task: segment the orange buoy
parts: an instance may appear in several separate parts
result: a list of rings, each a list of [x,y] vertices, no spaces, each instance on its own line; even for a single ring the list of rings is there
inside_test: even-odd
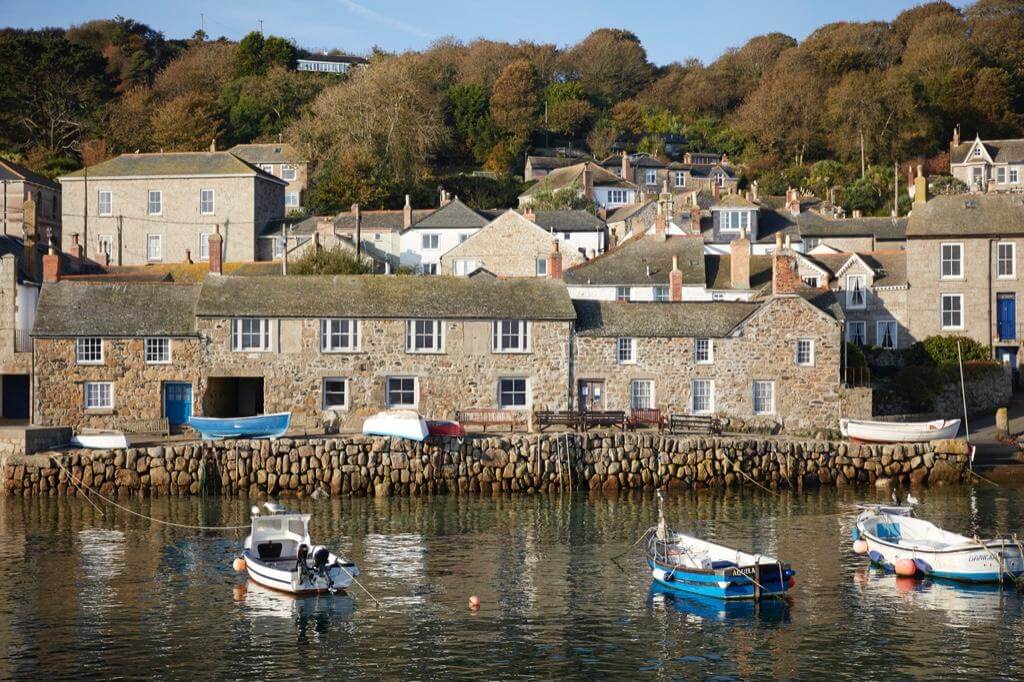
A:
[[[867,553],[869,548],[867,541],[862,539],[857,539],[853,544],[853,551],[857,554],[862,555]]]
[[[237,585],[233,587],[233,599],[236,601],[241,601],[245,599],[246,595],[246,585]]]
[[[244,557],[238,557],[234,559],[232,564],[233,568],[236,572],[242,572],[246,570],[246,563]]]
[[[911,577],[915,575],[917,571],[917,566],[913,559],[903,558],[904,559],[899,559],[895,562],[894,569],[897,576],[906,577]]]
[[[480,609],[481,601],[479,597],[475,595],[469,597],[468,604],[470,609],[474,611]]]

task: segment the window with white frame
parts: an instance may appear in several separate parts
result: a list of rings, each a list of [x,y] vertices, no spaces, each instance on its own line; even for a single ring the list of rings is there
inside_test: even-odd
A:
[[[627,302],[631,300],[630,289],[629,287],[616,287],[615,300],[622,302]]]
[[[147,214],[152,215],[158,215],[162,213],[162,192],[159,190],[149,190],[148,193]]]
[[[270,347],[270,320],[263,318],[237,318],[232,320],[232,349],[236,351],[268,351]]]
[[[348,380],[344,378],[331,377],[323,379],[322,398],[322,405],[325,410],[348,409]]]
[[[285,250],[286,240],[282,237],[279,236],[272,238],[272,259],[278,259],[283,257]]]
[[[712,413],[714,409],[714,388],[713,381],[708,379],[695,379],[691,381],[691,412],[698,414]]]
[[[526,378],[511,377],[499,379],[498,392],[498,401],[499,407],[504,408],[523,409],[527,407],[528,403],[528,382]]]
[[[548,263],[547,258],[537,258],[535,262],[535,275],[539,277],[543,277],[548,275]]]
[[[714,182],[720,186],[720,187],[724,186],[725,182],[725,175],[722,173],[716,173],[714,177]]]
[[[616,360],[618,364],[636,364],[636,338],[618,338],[616,341]]]
[[[697,364],[709,364],[713,363],[713,343],[712,339],[706,338],[696,338],[694,344],[694,359]]]
[[[720,229],[724,231],[738,231],[742,228],[749,231],[751,211],[721,211]]]
[[[675,187],[680,188],[684,188],[686,185],[686,179],[684,171],[676,171],[674,177],[674,183]]]
[[[352,352],[359,350],[359,321],[354,319],[322,319],[320,327],[321,347],[321,352]]]
[[[152,261],[158,261],[162,259],[162,236],[157,234],[149,234],[147,237],[147,260]]]
[[[438,275],[438,263],[422,263],[419,267],[421,274],[426,275]]]
[[[846,279],[846,289],[847,307],[853,309],[866,308],[866,280],[864,275],[848,275]]]
[[[167,338],[146,338],[144,341],[144,359],[146,364],[167,364],[171,362],[171,340]]]
[[[102,364],[104,360],[104,351],[102,338],[98,337],[81,337],[76,339],[76,364]]]
[[[652,169],[646,169],[645,172],[645,183],[648,185],[657,185],[657,177],[656,170]]]
[[[492,351],[498,353],[523,353],[529,351],[529,323],[525,320],[493,320],[492,325]]]
[[[655,409],[654,383],[652,380],[643,380],[640,379],[631,381],[631,409]]]
[[[814,366],[814,341],[811,339],[804,339],[797,339],[796,346],[795,363],[799,366]]]
[[[97,196],[97,209],[98,215],[105,216],[112,215],[112,192],[109,190],[99,190]]]
[[[214,189],[200,189],[200,214],[205,215],[212,215],[215,211],[215,193]]]
[[[209,260],[210,254],[210,233],[200,233],[199,238],[199,258],[204,261]]]
[[[973,150],[973,157],[981,157],[982,155],[982,151],[980,146],[975,146]]]
[[[300,192],[290,191],[285,193],[285,206],[289,208],[294,208],[300,206]]]
[[[997,276],[1003,278],[1015,278],[1015,243],[1011,242],[1000,242],[997,246]]]
[[[386,381],[386,403],[388,407],[416,407],[418,399],[418,379],[415,377],[388,377]]]
[[[286,164],[282,164],[281,169],[281,178],[286,181],[291,181],[295,180],[296,176],[296,168],[292,165]]]
[[[996,181],[1001,184],[1005,183],[1006,179],[1006,168],[1001,166],[996,168]]]
[[[373,241],[377,241],[377,242],[381,241],[382,237],[382,233],[378,232],[374,232],[376,233],[373,233]]]
[[[653,300],[656,302],[668,302],[670,294],[669,287],[665,286],[655,286],[653,289]]]
[[[612,189],[608,191],[607,198],[607,204],[622,204],[627,203],[628,199],[626,190],[618,189]]]
[[[962,255],[963,247],[962,243],[941,243],[940,270],[940,278],[958,278],[962,277],[963,270]]]
[[[83,388],[84,397],[83,395],[84,408],[87,410],[106,410],[113,409],[113,386],[112,382],[85,382]]]
[[[109,256],[113,254],[113,242],[112,235],[104,235],[102,234],[98,236],[98,249],[100,254],[105,254]]]
[[[774,413],[774,381],[756,380],[752,384],[753,402],[753,413],[756,415],[769,415]]]
[[[443,348],[443,324],[441,320],[417,319],[406,321],[406,351],[411,353],[420,352],[441,352]]]
[[[867,344],[866,331],[866,323],[863,321],[850,321],[847,326],[847,340],[848,342],[856,345],[863,346]]]
[[[472,259],[456,259],[453,264],[453,272],[455,276],[467,276],[479,268],[479,261]]]
[[[1009,169],[1009,180],[1010,184],[1019,184],[1019,169],[1015,167]]]
[[[881,320],[876,322],[876,344],[882,348],[893,350],[897,348],[898,342],[898,328],[895,320]]]
[[[437,250],[439,247],[439,234],[421,234],[421,244],[423,250]]]
[[[959,329],[963,328],[963,296],[960,294],[941,294],[940,304],[941,316],[940,322],[942,329]]]
[[[259,168],[263,171],[269,174],[273,175],[273,164],[259,164]]]

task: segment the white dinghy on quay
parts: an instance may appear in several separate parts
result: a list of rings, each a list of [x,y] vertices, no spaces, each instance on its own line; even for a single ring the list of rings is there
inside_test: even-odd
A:
[[[350,586],[359,572],[355,564],[343,560],[323,546],[313,545],[307,528],[312,515],[306,514],[290,513],[277,504],[268,502],[264,504],[269,514],[261,515],[259,507],[253,506],[251,533],[246,539],[243,552],[244,568],[251,580],[265,587],[295,595],[343,592]]]
[[[890,422],[844,419],[840,419],[840,433],[847,438],[867,442],[891,443],[904,442],[924,442],[955,438],[961,425],[961,419],[937,420],[926,422]]]

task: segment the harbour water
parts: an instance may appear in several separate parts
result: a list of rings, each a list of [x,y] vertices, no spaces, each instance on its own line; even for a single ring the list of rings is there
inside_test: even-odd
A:
[[[132,677],[277,679],[339,677],[348,679],[466,677],[481,679],[632,676],[733,678],[788,677],[843,679],[928,678],[1008,679],[1024,674],[1024,598],[1010,589],[971,589],[943,583],[904,581],[869,570],[851,548],[852,505],[881,494],[874,490],[824,489],[807,494],[703,491],[668,494],[668,517],[677,528],[782,557],[797,569],[797,584],[788,602],[730,605],[655,592],[635,541],[657,518],[654,494],[395,497],[293,501],[288,506],[313,513],[312,537],[358,563],[363,584],[382,602],[379,606],[356,588],[350,595],[297,600],[250,585],[230,568],[246,532],[212,532],[160,525],[101,504],[102,513],[82,499],[0,498],[0,628],[6,642],[0,653],[0,678]],[[950,487],[920,491],[921,516],[967,534],[1024,534],[1024,488]],[[211,526],[247,523],[250,502],[237,498],[197,497],[123,501],[142,514],[186,525]],[[470,594],[480,595],[483,607],[474,614],[465,605]]]

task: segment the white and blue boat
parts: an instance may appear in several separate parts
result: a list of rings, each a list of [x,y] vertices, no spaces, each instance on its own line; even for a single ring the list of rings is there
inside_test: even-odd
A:
[[[652,530],[647,546],[647,561],[655,583],[666,588],[703,596],[729,600],[758,599],[784,595],[794,584],[795,570],[771,556],[744,552],[670,530],[666,526],[662,513],[658,526]]]
[[[188,424],[202,435],[203,439],[207,440],[231,438],[277,438],[283,436],[287,431],[290,425],[291,413],[287,412],[234,418],[219,418],[192,416],[188,418]]]

